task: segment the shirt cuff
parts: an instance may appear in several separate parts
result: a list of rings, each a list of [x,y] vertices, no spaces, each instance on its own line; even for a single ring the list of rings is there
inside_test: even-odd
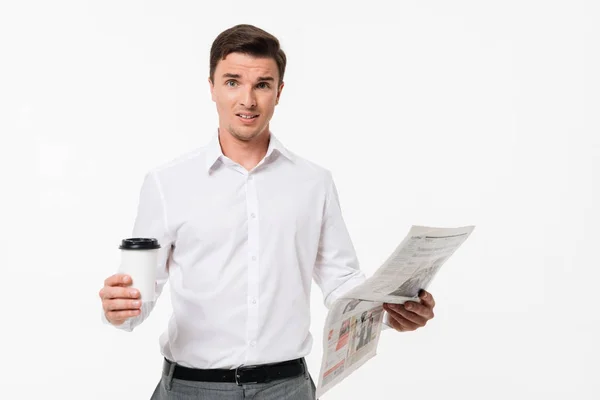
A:
[[[384,330],[393,329],[389,321],[390,317],[389,313],[388,312],[384,310],[383,322],[382,327],[382,331]]]

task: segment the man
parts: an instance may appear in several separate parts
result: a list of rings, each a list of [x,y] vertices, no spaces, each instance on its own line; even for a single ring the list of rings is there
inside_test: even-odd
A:
[[[221,33],[211,46],[209,86],[219,115],[219,127],[210,144],[147,173],[142,187],[133,236],[158,238],[161,246],[157,268],[156,299],[166,282],[170,281],[173,311],[168,327],[159,340],[165,360],[162,377],[151,399],[207,398],[212,399],[314,399],[315,387],[304,360],[312,345],[309,304],[312,278],[320,287],[328,307],[345,292],[364,281],[341,211],[336,189],[330,172],[290,152],[269,130],[269,122],[282,94],[286,57],[275,37],[252,25],[238,25]],[[130,287],[132,278],[118,274],[107,278],[100,292],[106,321],[121,329],[130,331],[147,317],[155,302],[140,304],[138,291]],[[388,325],[398,331],[409,331],[425,325],[433,316],[434,299],[424,291],[420,302],[398,307],[385,304]]]

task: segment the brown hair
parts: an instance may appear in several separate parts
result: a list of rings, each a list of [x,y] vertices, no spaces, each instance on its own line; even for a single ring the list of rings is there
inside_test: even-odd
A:
[[[278,67],[280,85],[283,81],[286,64],[286,55],[280,47],[279,41],[276,37],[261,29],[252,25],[244,24],[239,24],[228,29],[219,34],[214,41],[211,47],[210,54],[210,79],[214,84],[214,75],[216,67],[219,61],[225,59],[228,54],[235,52],[241,53],[257,57],[262,57],[271,58],[275,60]]]

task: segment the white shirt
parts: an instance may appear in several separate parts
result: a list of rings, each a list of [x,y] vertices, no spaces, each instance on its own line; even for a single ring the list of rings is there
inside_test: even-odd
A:
[[[146,175],[140,194],[138,211],[132,236],[157,238],[161,246],[157,268],[156,299],[169,280],[173,312],[166,330],[160,337],[161,352],[165,357],[182,365],[197,368],[235,368],[241,365],[263,364],[303,357],[310,352],[313,340],[310,331],[310,291],[313,278],[322,290],[327,308],[344,293],[365,280],[343,218],[336,188],[329,171],[290,152],[271,134],[268,150],[262,161],[250,171],[223,155],[216,133],[208,145],[153,170]],[[148,316],[155,304],[151,302],[143,305],[141,314],[118,327],[130,331]]]

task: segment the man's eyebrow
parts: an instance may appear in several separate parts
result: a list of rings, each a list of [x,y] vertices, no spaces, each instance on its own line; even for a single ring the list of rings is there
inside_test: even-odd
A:
[[[240,79],[241,77],[241,75],[240,74],[228,73],[224,73],[222,77],[225,78]],[[267,81],[274,82],[274,78],[270,76],[264,76],[260,77],[256,80],[259,82]]]

